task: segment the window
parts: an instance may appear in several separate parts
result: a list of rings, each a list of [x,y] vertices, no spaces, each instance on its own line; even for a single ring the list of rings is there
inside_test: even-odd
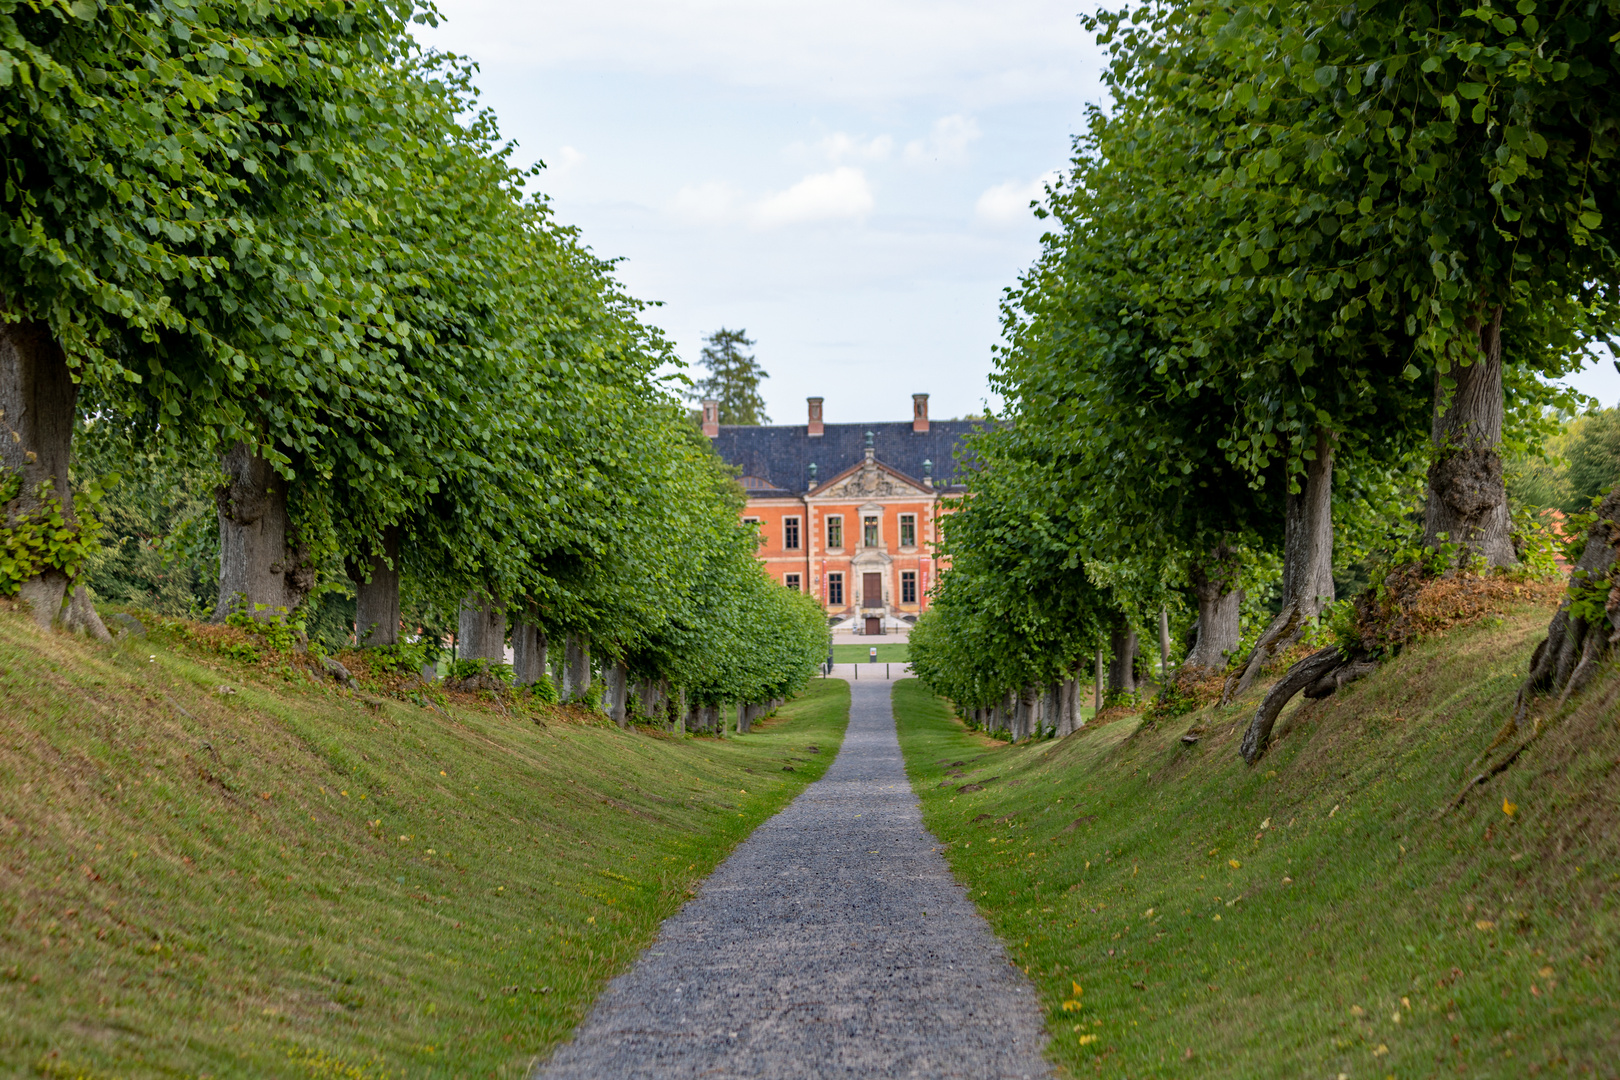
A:
[[[795,516],[784,518],[783,529],[783,549],[794,550],[800,549],[800,519]]]
[[[877,516],[866,516],[863,520],[863,544],[867,547],[877,547],[879,542],[878,537],[879,533],[878,524],[879,520]]]
[[[842,606],[844,602],[843,573],[829,573],[828,578],[828,605],[833,606]]]
[[[786,587],[796,592],[801,591],[801,576],[796,573],[784,574],[783,582]]]
[[[915,571],[901,571],[901,604],[917,604],[917,575]]]
[[[916,516],[912,514],[904,514],[899,517],[900,547],[916,547]]]
[[[830,515],[827,519],[827,548],[832,549],[841,549],[843,545],[843,519],[841,515]]]

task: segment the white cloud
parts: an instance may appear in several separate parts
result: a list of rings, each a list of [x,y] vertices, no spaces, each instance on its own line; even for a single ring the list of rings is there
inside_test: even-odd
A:
[[[742,193],[730,185],[718,180],[682,187],[676,194],[671,207],[676,216],[689,221],[700,223],[723,223],[736,217],[743,201]]]
[[[767,197],[751,207],[749,216],[756,227],[765,228],[815,221],[860,218],[871,212],[875,204],[873,192],[863,170],[848,166],[841,166],[829,172],[808,176],[783,191]]]
[[[548,173],[553,176],[559,176],[568,174],[584,163],[586,155],[572,146],[564,145],[559,150],[555,157],[547,162]]]
[[[484,62],[536,68],[694,77],[861,105],[949,98],[969,108],[1047,98],[1097,95],[1098,50],[1080,27],[1072,0],[863,0],[663,0],[446,0],[438,5],[446,18],[439,28],[418,32],[429,44],[478,56]]]
[[[893,138],[886,134],[864,141],[841,132],[836,132],[825,137],[817,143],[816,150],[834,164],[848,160],[881,161],[887,159],[893,148]]]
[[[980,195],[975,208],[976,217],[983,222],[999,225],[1005,225],[1026,220],[1032,215],[1030,203],[1044,199],[1046,186],[1058,177],[1056,171],[1046,173],[1030,182],[1010,181],[989,188]]]
[[[904,156],[907,161],[914,164],[960,163],[966,161],[968,146],[982,135],[978,125],[972,118],[956,115],[940,118],[934,124],[928,139],[912,141],[906,145]]]

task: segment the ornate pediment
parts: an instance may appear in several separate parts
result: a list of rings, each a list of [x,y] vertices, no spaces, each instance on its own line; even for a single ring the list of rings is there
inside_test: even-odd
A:
[[[853,500],[924,494],[931,494],[893,471],[869,458],[850,472],[832,481],[825,487],[815,492],[817,497]]]

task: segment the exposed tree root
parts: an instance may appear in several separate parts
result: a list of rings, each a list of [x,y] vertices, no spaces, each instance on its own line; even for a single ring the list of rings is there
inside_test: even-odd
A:
[[[1306,610],[1306,606],[1297,602],[1287,603],[1259,638],[1242,668],[1234,671],[1227,676],[1219,704],[1226,705],[1247,690],[1262,669],[1272,658],[1293,646],[1303,634],[1307,621],[1317,613]]]
[[[1240,744],[1240,751],[1246,762],[1252,765],[1264,752],[1275,722],[1283,707],[1302,691],[1322,689],[1321,696],[1334,692],[1340,684],[1332,677],[1342,668],[1357,666],[1357,661],[1345,657],[1339,646],[1333,645],[1318,651],[1294,664],[1272,688],[1261,703]]]

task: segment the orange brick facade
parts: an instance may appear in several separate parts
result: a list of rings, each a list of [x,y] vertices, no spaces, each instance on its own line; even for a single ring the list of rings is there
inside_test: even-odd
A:
[[[928,593],[942,566],[934,554],[944,497],[961,489],[932,474],[936,463],[926,454],[943,452],[949,469],[955,433],[927,422],[926,395],[916,395],[911,425],[821,425],[819,399],[811,399],[810,424],[800,428],[720,428],[705,408],[705,428],[724,457],[738,467],[749,498],[742,516],[757,523],[761,535],[760,558],[775,580],[818,597],[834,623],[846,622],[862,632],[877,633],[899,622],[911,623],[928,605]],[[878,456],[884,448],[911,467],[903,471]],[[786,471],[801,471],[803,488],[792,492]],[[839,470],[821,479],[822,461]]]

